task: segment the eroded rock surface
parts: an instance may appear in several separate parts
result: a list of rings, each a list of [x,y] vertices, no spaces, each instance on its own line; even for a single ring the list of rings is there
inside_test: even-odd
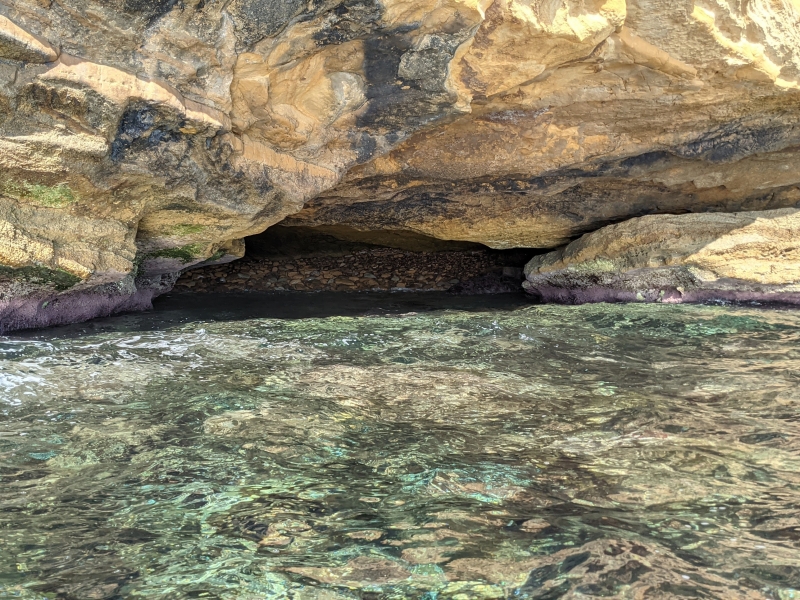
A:
[[[654,215],[633,219],[586,235],[562,249],[534,258],[526,267],[526,289],[545,300],[574,303],[605,301],[693,302],[712,299],[761,300],[800,303],[800,209],[782,209],[770,211],[717,214]]]
[[[800,200],[800,88],[800,8],[794,0],[754,0],[740,4],[709,0],[299,0],[1,0],[0,11],[0,322],[4,328],[24,326],[32,313],[36,324],[79,318],[47,312],[55,297],[99,293],[105,306],[167,288],[176,274],[192,266],[230,261],[243,255],[242,239],[288,217],[287,224],[372,233],[387,230],[483,244],[496,248],[553,248],[606,224],[650,213],[755,211],[794,207]]]
[[[798,34],[796,8],[788,3],[751,2],[740,12],[726,3],[631,1],[594,3],[598,14],[590,15],[588,4],[550,3],[551,12],[541,3],[493,2],[453,77],[454,85],[465,85],[470,101],[470,113],[416,134],[385,155],[350,170],[338,186],[308,203],[289,223],[325,226],[344,223],[361,228],[407,228],[433,236],[484,243],[493,247],[555,247],[606,224],[634,216],[663,212],[756,210],[793,206],[798,200],[797,105]],[[577,23],[607,24],[593,33],[577,27]],[[554,37],[563,42],[558,52],[548,47]],[[520,52],[508,50],[519,42]]]

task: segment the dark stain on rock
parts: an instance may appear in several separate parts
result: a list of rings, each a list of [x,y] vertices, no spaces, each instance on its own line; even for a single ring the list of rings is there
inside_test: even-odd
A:
[[[77,89],[66,85],[52,84],[39,81],[35,81],[24,86],[16,99],[17,103],[13,116],[37,121],[48,127],[52,127],[53,120],[75,124],[91,129],[101,130],[116,119],[114,106],[104,97],[93,90],[87,89]],[[10,110],[7,115],[13,115]]]
[[[153,22],[169,12],[177,6],[182,7],[183,5],[182,0],[124,0],[123,10],[130,14],[142,16],[150,22]]]
[[[265,196],[275,189],[273,182],[266,170],[262,171],[251,180],[254,188],[260,196]]]
[[[250,47],[262,39],[276,35],[285,28],[290,21],[301,13],[306,4],[305,0],[234,0],[227,8],[227,12],[232,16],[235,26],[236,36],[242,49]]]
[[[466,207],[451,200],[445,195],[435,192],[426,191],[406,196],[399,199],[382,200],[370,202],[359,202],[347,205],[328,204],[320,207],[315,211],[315,222],[328,224],[345,223],[356,228],[371,229],[403,229],[411,222],[418,222],[440,217],[457,215],[463,216]]]
[[[182,122],[163,119],[155,108],[149,105],[138,104],[128,107],[121,117],[116,136],[111,147],[111,160],[118,163],[131,151],[140,151],[156,147],[164,143],[177,141],[184,136],[179,130]]]
[[[637,156],[633,156],[623,160],[619,164],[622,169],[627,170],[638,167],[650,167],[667,161],[672,156],[670,153],[663,151],[652,151]]]
[[[365,132],[360,132],[351,134],[351,141],[355,150],[357,155],[356,160],[357,165],[365,163],[374,157],[377,149],[377,143],[374,137]]]
[[[419,25],[408,25],[390,30],[382,29],[380,23],[383,8],[374,0],[346,0],[337,4],[326,13],[319,29],[312,37],[319,46],[342,44],[359,39],[364,41],[364,70],[367,86],[366,93],[367,105],[358,117],[357,126],[372,133],[386,136],[412,132],[452,114],[456,97],[446,89],[448,68],[458,47],[469,34],[468,25],[459,21],[445,32],[425,37],[416,48],[412,46],[412,36],[407,35],[417,29]],[[312,9],[307,18],[321,16]],[[363,162],[365,153],[359,152],[358,162]]]
[[[347,0],[338,4],[327,14],[322,26],[313,36],[317,44],[321,46],[330,45],[336,45],[359,39],[363,39],[375,33],[381,16],[380,6],[373,0]]]
[[[405,53],[400,60],[398,75],[404,81],[411,82],[418,88],[427,92],[442,94],[446,92],[446,83],[449,67],[456,50],[465,37],[461,35],[447,35],[439,34],[427,36],[419,47]]]
[[[753,154],[778,151],[794,144],[800,143],[800,136],[797,129],[783,125],[750,125],[742,123],[729,123],[712,130],[696,139],[675,149],[675,153],[679,156],[687,158],[699,158],[712,162],[734,162]]]
[[[411,40],[402,30],[373,37],[365,41],[365,56],[364,69],[367,81],[367,89],[366,94],[368,101],[366,108],[357,121],[358,127],[373,128],[386,132],[413,131],[453,113],[455,98],[452,94],[432,92],[423,89],[417,80],[403,79],[400,74],[400,67],[403,56],[411,50]]]

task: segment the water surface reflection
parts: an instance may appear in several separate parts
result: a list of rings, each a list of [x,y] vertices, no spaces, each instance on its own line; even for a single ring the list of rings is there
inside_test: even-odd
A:
[[[380,299],[345,301],[332,296],[319,298],[320,317],[284,298],[281,318],[271,318],[264,302],[179,308],[176,299],[155,312],[0,339],[0,598],[439,598],[800,598],[800,390],[800,312],[737,307],[606,305],[576,307],[530,306],[517,297],[474,300],[419,297]]]

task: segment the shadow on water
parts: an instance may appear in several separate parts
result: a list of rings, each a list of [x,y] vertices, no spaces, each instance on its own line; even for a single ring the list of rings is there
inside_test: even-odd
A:
[[[478,312],[514,310],[532,304],[533,300],[523,292],[472,296],[461,296],[445,293],[348,293],[336,292],[306,293],[270,293],[244,292],[240,293],[210,293],[202,294],[180,293],[168,294],[155,300],[153,311],[123,314],[76,324],[10,334],[15,338],[28,339],[44,336],[70,337],[109,331],[154,331],[191,323],[237,321],[251,319],[274,319],[287,320],[407,314],[411,312],[431,312],[447,310]]]

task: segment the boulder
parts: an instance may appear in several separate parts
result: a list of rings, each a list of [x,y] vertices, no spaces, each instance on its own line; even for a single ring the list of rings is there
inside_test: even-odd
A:
[[[584,236],[559,250],[535,257],[525,268],[525,289],[542,300],[566,303],[609,301],[629,301],[675,303],[723,300],[800,303],[800,209],[780,209],[770,211],[646,216],[611,225]]]

